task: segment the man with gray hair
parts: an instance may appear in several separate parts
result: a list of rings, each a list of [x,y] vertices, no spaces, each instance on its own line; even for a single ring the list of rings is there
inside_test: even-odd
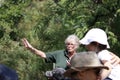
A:
[[[22,39],[24,45],[27,49],[36,54],[42,58],[44,58],[46,63],[55,63],[55,65],[53,69],[56,68],[61,68],[68,69],[70,64],[69,63],[70,60],[73,55],[76,54],[78,48],[80,43],[79,44],[79,39],[76,35],[72,34],[73,35],[70,35],[66,38],[65,43],[65,50],[61,50],[47,53],[47,54],[44,52],[33,47],[27,40],[28,39],[23,38],[25,39]]]

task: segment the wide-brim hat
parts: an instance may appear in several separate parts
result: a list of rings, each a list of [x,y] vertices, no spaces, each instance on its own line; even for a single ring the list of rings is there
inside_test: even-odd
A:
[[[72,57],[70,62],[71,66],[71,68],[67,70],[66,71],[64,74],[64,76],[69,77],[73,74],[72,73],[76,72],[77,71],[82,71],[86,69],[98,68],[99,69],[110,69],[106,66],[102,65],[98,57],[97,58],[97,54],[94,52],[88,51],[90,52],[81,52],[76,54]]]
[[[92,28],[94,29],[90,29],[83,38],[79,41],[80,43],[81,44],[86,45],[90,44],[90,43],[95,41],[96,42],[101,43],[99,44],[106,45],[108,49],[109,48],[110,48],[107,37],[107,35],[104,30],[97,28]]]
[[[105,66],[98,66],[94,67],[96,66],[92,67],[93,66],[89,67],[85,67],[77,68],[72,67],[65,72],[64,75],[64,76],[69,77],[71,77],[72,74],[74,74],[74,72],[78,72],[79,70],[79,72],[87,69],[99,68],[100,69],[107,69],[108,71],[109,68]]]

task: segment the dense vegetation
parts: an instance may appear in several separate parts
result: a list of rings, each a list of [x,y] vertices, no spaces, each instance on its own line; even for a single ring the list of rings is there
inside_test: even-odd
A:
[[[97,27],[101,28],[105,30],[109,37],[109,42],[111,46],[110,50],[117,54],[116,55],[120,56],[120,35],[119,37],[120,31],[120,0],[0,0],[0,55],[1,53],[0,59],[0,63],[8,66],[16,70],[19,76],[19,80],[45,80],[44,73],[46,70],[50,70],[52,68],[50,64],[45,64],[43,60],[37,56],[26,50],[23,46],[21,42],[22,37],[23,38],[27,38],[33,46],[46,52],[51,51],[59,50],[64,48],[64,41],[66,37],[70,34],[76,34],[81,39],[89,28]]]

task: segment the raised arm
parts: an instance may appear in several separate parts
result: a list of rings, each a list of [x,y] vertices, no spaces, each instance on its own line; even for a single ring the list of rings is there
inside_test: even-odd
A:
[[[22,41],[25,47],[32,52],[43,58],[46,58],[46,54],[42,51],[35,48],[28,42],[26,38],[23,38]]]

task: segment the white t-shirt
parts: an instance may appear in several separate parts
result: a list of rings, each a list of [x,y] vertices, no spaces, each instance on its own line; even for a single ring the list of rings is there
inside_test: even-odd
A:
[[[113,80],[120,80],[120,64],[116,65],[112,65],[112,69],[110,74],[111,75],[107,76]],[[108,50],[103,50],[98,53],[98,58],[101,60],[105,60],[110,61],[112,58],[112,56]]]

